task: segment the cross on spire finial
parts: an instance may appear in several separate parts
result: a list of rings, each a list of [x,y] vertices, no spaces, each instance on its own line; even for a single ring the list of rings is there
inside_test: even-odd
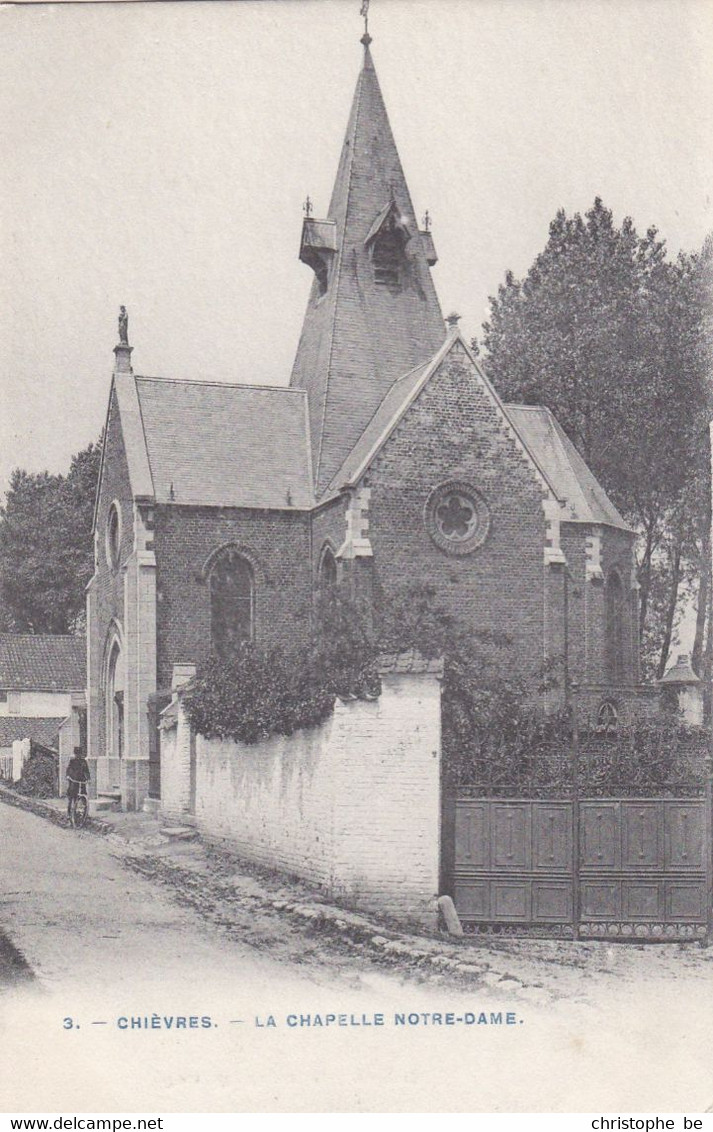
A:
[[[364,34],[361,39],[362,44],[367,48],[372,41],[372,37],[369,35],[368,26],[368,13],[370,0],[362,0],[360,11],[360,13],[364,20]]]
[[[312,214],[313,210],[313,204],[308,194],[304,203],[303,208],[303,212],[308,219]]]

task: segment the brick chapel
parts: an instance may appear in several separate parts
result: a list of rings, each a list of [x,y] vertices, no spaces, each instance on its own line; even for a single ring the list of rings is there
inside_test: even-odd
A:
[[[100,791],[121,793],[123,807],[133,809],[158,792],[156,710],[176,679],[207,656],[247,639],[266,644],[299,636],[316,592],[340,579],[367,578],[385,592],[411,579],[434,585],[440,601],[467,626],[509,635],[513,667],[526,678],[565,654],[569,676],[605,704],[632,693],[638,681],[637,597],[632,533],[546,406],[504,405],[480,368],[453,318],[444,321],[432,276],[437,260],[432,232],[419,225],[387,116],[366,33],[361,66],[327,217],[303,220],[300,259],[315,273],[291,376],[276,372],[274,387],[227,384],[139,376],[133,372],[125,311],[120,316],[95,515],[95,572],[88,589],[88,750]]]

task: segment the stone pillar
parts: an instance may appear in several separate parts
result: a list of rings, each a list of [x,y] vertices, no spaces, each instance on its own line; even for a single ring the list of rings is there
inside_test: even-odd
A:
[[[173,699],[161,715],[161,812],[167,817],[177,820],[186,820],[191,813],[192,781],[191,759],[192,755],[192,736],[190,723],[184,708],[180,691],[195,675],[196,669],[194,664],[176,664],[173,668],[172,683]]]
[[[100,687],[101,645],[95,638],[96,602],[95,589],[96,573],[87,586],[86,607],[87,662],[86,678],[87,682],[86,696],[87,702],[87,758],[98,759],[102,753],[99,748],[98,714],[100,709]]]
[[[124,566],[125,647],[121,658],[125,666],[124,726],[125,730],[125,747],[121,771],[122,805],[124,809],[141,809],[149,788],[149,697],[155,694],[157,685],[156,620],[156,561],[153,546],[153,508],[136,503],[134,507],[134,551]]]
[[[566,621],[568,613],[566,596],[569,584],[567,566],[565,561],[559,563],[555,562],[544,566],[543,592],[544,602],[544,653],[545,661],[550,667],[547,674],[553,676],[553,687],[546,686],[544,695],[545,711],[556,711],[564,705],[566,690],[566,683],[571,674],[569,670],[571,659],[568,655],[567,626]]]
[[[584,681],[594,683],[606,683],[608,678],[606,667],[606,599],[601,554],[602,547],[601,540],[602,532],[600,527],[592,525],[585,541],[585,648]]]
[[[570,659],[567,655],[567,609],[568,565],[561,543],[562,506],[558,500],[546,497],[542,504],[545,522],[543,593],[544,603],[543,617],[544,621],[544,657],[547,664],[562,662],[563,668],[552,672],[553,676],[560,678],[559,685],[545,690],[544,696],[545,710],[554,711],[563,705],[566,692],[565,685],[569,675],[567,668]]]
[[[12,778],[15,783],[21,778],[24,764],[30,753],[31,747],[30,738],[14,740],[12,744]]]

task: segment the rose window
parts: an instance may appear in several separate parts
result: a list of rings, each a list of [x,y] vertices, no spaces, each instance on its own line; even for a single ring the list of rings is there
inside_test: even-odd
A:
[[[475,508],[465,495],[453,492],[436,510],[436,521],[441,532],[447,538],[460,541],[469,537],[477,520]]]
[[[480,546],[486,537],[489,529],[489,511],[484,499],[473,487],[459,483],[443,484],[431,494],[426,507],[426,525],[432,540],[442,549],[451,554],[466,554]]]

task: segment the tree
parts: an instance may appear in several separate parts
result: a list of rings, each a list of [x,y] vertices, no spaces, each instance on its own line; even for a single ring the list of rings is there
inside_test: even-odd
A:
[[[505,400],[548,405],[628,522],[639,532],[640,631],[651,674],[662,669],[673,641],[679,597],[697,570],[702,584],[702,570],[708,474],[703,472],[702,441],[706,418],[706,356],[703,342],[706,278],[699,257],[682,255],[673,263],[667,259],[665,245],[653,227],[641,238],[628,217],[618,229],[599,197],[584,217],[559,211],[551,224],[547,243],[522,282],[509,273],[490,305],[490,320],[484,325],[483,366]],[[695,530],[698,536],[697,550],[690,534]]]
[[[92,519],[102,446],[97,442],[74,456],[67,475],[33,474],[18,468],[13,472],[4,507],[0,508],[0,603],[4,611],[5,627],[15,632],[44,633],[66,633],[76,631],[83,623],[86,586],[93,572]]]

